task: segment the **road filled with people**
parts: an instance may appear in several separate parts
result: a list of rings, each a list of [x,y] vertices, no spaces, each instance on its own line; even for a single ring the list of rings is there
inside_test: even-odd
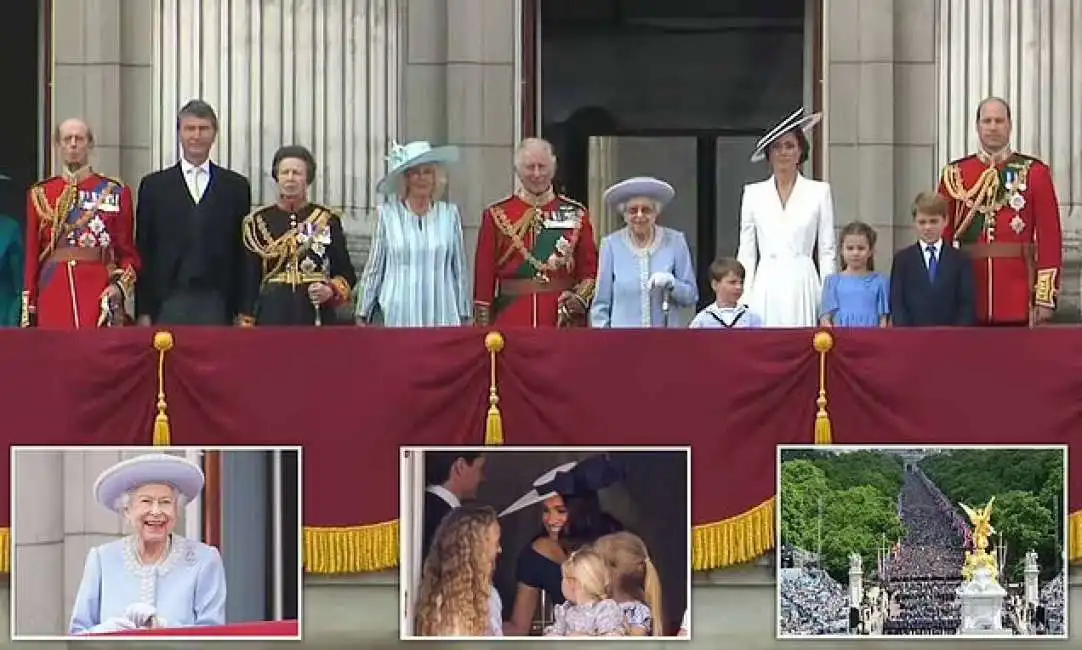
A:
[[[813,567],[782,569],[779,573],[779,594],[780,632],[782,636],[814,636],[847,634],[848,625],[849,602],[846,588],[824,571]]]

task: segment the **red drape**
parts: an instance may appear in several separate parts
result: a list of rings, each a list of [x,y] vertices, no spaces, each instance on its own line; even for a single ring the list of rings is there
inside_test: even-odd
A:
[[[175,347],[166,357],[166,392],[174,445],[304,444],[306,564],[319,573],[370,570],[394,565],[397,552],[397,450],[400,445],[479,444],[483,439],[490,366],[482,329],[407,330],[338,328],[302,329],[174,329]],[[812,442],[819,369],[810,331],[572,331],[511,330],[497,359],[499,399],[507,445],[693,445],[693,521],[698,527],[695,566],[706,569],[744,560],[772,546],[775,445]],[[937,444],[1070,443],[1082,434],[1082,337],[1073,329],[1001,330],[839,330],[827,358],[829,411],[836,443]],[[157,390],[157,354],[151,346],[152,329],[127,328],[66,333],[16,330],[0,332],[0,354],[9,378],[0,400],[8,419],[2,429],[9,444],[149,444]],[[1071,465],[1070,511],[1082,511],[1082,453],[1076,445]],[[0,476],[0,499],[6,499],[7,476]],[[1082,542],[1076,541],[1071,556],[1082,556]],[[1082,530],[1082,512],[1073,523]]]
[[[192,636],[205,637],[237,637],[241,638],[280,637],[286,638],[298,636],[300,627],[298,621],[284,621],[241,623],[219,626],[155,629],[128,631],[98,634],[94,636],[131,637],[188,637]]]

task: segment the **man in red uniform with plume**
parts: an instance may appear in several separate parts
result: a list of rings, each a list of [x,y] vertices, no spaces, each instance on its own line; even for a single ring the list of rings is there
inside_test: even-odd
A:
[[[552,182],[556,167],[556,159],[551,144],[544,140],[530,137],[521,143],[515,154],[515,169],[520,183],[514,194],[486,208],[482,216],[475,261],[474,306],[476,324],[483,325],[542,327],[585,326],[587,313],[595,291],[598,255],[589,213],[583,205],[554,192]]]
[[[51,329],[74,329],[119,324],[123,321],[124,303],[134,287],[139,262],[133,239],[133,209],[130,189],[122,183],[93,171],[88,164],[94,145],[93,131],[80,119],[68,119],[57,127],[54,138],[63,166],[61,174],[40,182],[30,190],[27,203],[25,274],[22,298],[22,325]]]
[[[976,126],[982,148],[977,153],[950,163],[943,169],[939,192],[948,202],[948,223],[943,238],[969,254],[973,264],[977,298],[978,322],[985,325],[1008,326],[1032,326],[1049,320],[1055,310],[1062,272],[1062,232],[1058,201],[1049,167],[1038,159],[1012,151],[1010,145],[1012,124],[1010,107],[1003,99],[992,97],[982,101],[977,109]]]

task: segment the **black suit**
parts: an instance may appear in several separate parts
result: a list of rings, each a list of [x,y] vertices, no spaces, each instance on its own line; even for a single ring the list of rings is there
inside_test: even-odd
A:
[[[443,498],[426,490],[424,497],[424,523],[422,545],[422,563],[427,556],[437,528],[452,508]]]
[[[247,178],[210,162],[208,179],[200,201],[196,203],[190,193],[180,163],[145,176],[139,185],[136,216],[136,237],[143,268],[136,290],[136,312],[138,316],[149,316],[153,322],[166,324],[229,325],[237,315],[239,282],[243,249],[240,232],[242,220],[251,211],[251,188]]]
[[[924,243],[918,243],[897,252],[893,261],[890,284],[892,324],[899,327],[944,326],[973,326],[976,320],[975,287],[972,268],[969,259],[962,253],[945,243],[941,244],[934,283],[929,276]]]

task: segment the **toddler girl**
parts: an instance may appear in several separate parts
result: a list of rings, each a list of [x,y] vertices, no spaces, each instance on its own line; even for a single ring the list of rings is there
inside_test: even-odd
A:
[[[841,272],[827,276],[823,286],[820,325],[827,327],[888,327],[889,310],[889,291],[887,279],[882,274],[874,272],[874,249],[876,241],[876,233],[868,224],[854,221],[843,228],[840,235],[840,245],[843,265]]]
[[[554,608],[554,623],[545,629],[545,636],[625,636],[626,625],[623,613],[619,605],[609,597],[610,582],[608,569],[604,560],[598,553],[589,549],[580,549],[572,554],[562,566],[563,581],[562,588],[566,601]]]
[[[641,538],[629,532],[618,532],[598,538],[594,547],[604,558],[612,574],[612,597],[620,606],[626,619],[630,636],[661,636],[665,635],[661,582],[655,567],[650,559],[646,545]]]

